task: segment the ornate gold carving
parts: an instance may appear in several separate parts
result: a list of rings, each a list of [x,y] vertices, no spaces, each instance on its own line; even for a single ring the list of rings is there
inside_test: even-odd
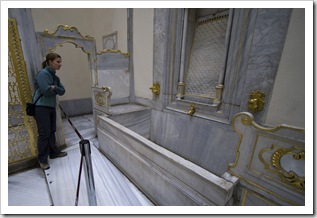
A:
[[[258,112],[263,110],[264,106],[264,102],[265,94],[259,90],[255,90],[257,91],[253,91],[250,93],[250,97],[248,103],[248,109],[252,112]]]
[[[242,117],[241,120],[242,124],[248,126],[252,124],[253,118],[252,116],[252,118],[248,116],[244,116],[246,117]]]
[[[155,95],[159,95],[160,93],[160,84],[158,82],[154,82],[156,83],[153,83],[152,87],[148,88],[151,89],[152,91]]]
[[[102,92],[98,92],[97,94],[96,92],[95,99],[97,104],[101,107],[105,105],[105,98]]]
[[[292,171],[286,172],[281,165],[281,160],[283,156],[295,150],[299,150],[293,146],[289,148],[281,148],[274,152],[271,157],[271,165],[277,169],[277,171],[270,171],[276,174],[280,177],[282,181],[295,187],[296,188],[305,190],[305,178],[299,177],[296,173]],[[294,160],[298,160],[306,158],[305,157],[305,153],[306,152],[302,151],[294,154],[293,155]]]
[[[275,127],[271,128],[264,127],[260,125],[253,121],[253,114],[246,112],[242,112],[235,115],[232,120],[233,129],[239,136],[239,140],[236,147],[236,158],[234,162],[228,165],[228,172],[233,175],[237,177],[251,185],[272,195],[292,205],[299,205],[296,203],[279,195],[276,193],[250,180],[249,178],[242,175],[238,175],[234,169],[242,159],[240,158],[241,154],[240,149],[241,151],[242,141],[245,139],[243,134],[245,129],[250,127],[243,127],[243,124],[265,132],[275,132],[279,130],[287,129],[298,132],[305,132],[305,130],[301,128],[297,128],[292,126],[286,125],[279,125]],[[278,164],[282,164],[277,160],[281,160],[284,155],[293,155],[294,160],[300,160],[305,158],[305,148],[298,145],[291,148],[298,150],[298,152],[290,151],[287,153],[280,151],[275,154],[272,160],[270,159],[274,152],[282,148],[274,145],[268,148],[264,148],[258,152],[258,157],[260,161],[264,164],[264,168],[269,172],[273,173],[278,176],[281,180],[285,179],[285,181],[279,181],[275,180],[275,182],[285,183],[289,185],[301,193],[304,190],[300,188],[295,188],[295,186],[300,187],[304,187],[304,178],[294,175],[293,173],[287,172],[281,167],[280,171],[277,170]],[[271,176],[270,178],[263,174],[261,175],[269,179],[273,179]],[[269,158],[269,160],[265,162],[264,157]],[[264,153],[269,151],[273,152],[264,154]],[[273,169],[273,164],[276,166]],[[276,140],[280,140],[277,137]],[[254,146],[258,144],[256,142]],[[284,154],[281,156],[279,155]]]
[[[243,125],[247,125],[247,126],[251,125],[257,129],[261,130],[265,132],[274,132],[282,128],[295,130],[296,131],[300,132],[304,132],[304,129],[298,128],[283,124],[281,125],[277,125],[276,127],[270,128],[264,127],[254,122],[254,118],[252,114],[248,112],[242,112],[235,115],[232,120],[232,125],[235,132],[238,133],[239,137],[239,139],[238,143],[236,147],[236,158],[234,163],[230,163],[228,166],[228,171],[230,171],[230,168],[234,168],[237,164],[239,159],[240,153],[239,151],[241,144],[243,136],[243,134],[237,129],[235,125],[237,117],[238,118],[240,118]]]
[[[58,43],[54,45],[56,47],[52,48],[49,48],[49,52],[54,52],[56,50],[57,46],[62,47],[64,47],[62,46],[66,43],[70,43],[74,45],[75,45],[76,48],[81,48],[82,51],[87,54],[90,54],[90,51],[86,51],[83,46],[81,46],[74,42],[69,40],[67,40],[61,43]]]
[[[108,92],[108,96],[109,100],[112,94],[110,87],[103,87],[105,86],[101,87],[102,92],[101,90],[101,92],[97,92],[95,95],[95,99],[97,104],[101,107],[105,105],[106,103],[105,92]]]
[[[104,53],[109,53],[107,52],[112,53],[119,53],[125,56],[125,57],[129,57],[130,56],[129,53],[125,53],[120,50],[109,49],[105,49],[96,53],[99,55],[100,55]]]
[[[296,160],[300,160],[305,159],[305,152],[303,151],[304,152],[295,153],[293,156],[294,159]]]
[[[195,105],[193,102],[190,106],[190,111],[189,109],[188,115],[192,116],[192,115],[196,112]]]
[[[55,32],[49,33],[48,29],[46,29],[43,31],[44,33],[45,34],[53,36],[59,31],[57,30],[63,29],[65,31],[69,31],[71,32],[75,31],[82,37],[80,38],[87,39],[93,39],[93,37],[91,37],[88,35],[84,36],[80,33],[76,27],[60,24],[59,24],[55,30],[53,31]]]
[[[8,82],[9,94],[9,115],[9,120],[8,124],[9,132],[9,164],[17,162],[34,157],[36,157],[37,149],[36,151],[37,132],[37,128],[33,117],[26,116],[25,109],[26,102],[30,102],[32,99],[31,91],[29,85],[25,63],[17,26],[15,19],[9,19],[8,22],[9,61],[8,74],[9,78]]]

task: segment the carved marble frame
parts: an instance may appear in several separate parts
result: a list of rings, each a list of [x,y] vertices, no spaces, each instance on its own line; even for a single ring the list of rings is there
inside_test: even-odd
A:
[[[42,54],[43,58],[49,52],[54,52],[57,47],[61,47],[67,43],[73,44],[76,48],[80,48],[83,52],[87,54],[88,58],[89,66],[89,70],[91,78],[91,96],[93,103],[93,111],[95,122],[95,130],[97,127],[98,118],[97,113],[110,113],[110,102],[111,92],[108,87],[99,87],[97,68],[97,57],[98,53],[96,50],[96,46],[95,39],[88,35],[84,36],[80,33],[76,27],[65,25],[59,24],[55,30],[51,33],[46,29],[42,32],[37,33],[40,44]],[[99,107],[98,100],[101,95],[104,99],[103,111],[100,111],[97,108]],[[98,54],[101,54],[107,52],[118,52],[123,53],[118,50],[113,50],[109,51],[105,50]],[[60,112],[58,107],[57,112],[57,116],[60,117]]]
[[[264,124],[268,108],[272,93],[275,78],[282,53],[290,17],[292,9],[288,8],[271,9],[259,8],[238,8],[232,10],[232,27],[230,37],[230,45],[228,51],[226,68],[224,82],[221,88],[222,93],[221,101],[218,106],[202,104],[195,104],[196,111],[192,116],[228,124],[234,115],[242,111],[248,111],[248,102],[250,93],[255,90],[261,90],[266,96],[264,107],[262,111],[252,113],[258,123]],[[164,66],[160,66],[159,63],[154,63],[154,76],[153,81],[157,81],[161,82],[162,96],[162,107],[179,113],[188,114],[191,102],[177,100],[176,96],[178,91],[179,72],[181,56],[182,27],[183,9],[155,9],[154,36],[154,60],[163,60]],[[272,31],[277,32],[279,35],[270,34]],[[267,29],[263,35],[263,29]],[[161,37],[167,35],[169,37]]]
[[[82,51],[88,55],[89,69],[91,76],[92,86],[98,86],[98,82],[96,62],[97,58],[96,47],[95,39],[88,35],[84,36],[80,33],[76,27],[61,24],[56,27],[56,29],[51,33],[46,29],[42,32],[37,33],[41,48],[42,55],[44,58],[47,53],[55,51],[57,47],[62,47],[64,44],[69,43],[73,44],[77,48],[81,48]]]

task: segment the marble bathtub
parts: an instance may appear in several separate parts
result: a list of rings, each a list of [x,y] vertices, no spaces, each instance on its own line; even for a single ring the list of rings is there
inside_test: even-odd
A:
[[[98,121],[98,138],[100,151],[110,160],[156,205],[172,206],[209,205],[231,205],[234,186],[235,182],[225,177],[219,177],[208,171],[172,152],[150,141],[147,136],[150,128],[150,108],[143,110],[137,110],[128,114],[100,115]],[[134,113],[138,113],[136,117]]]

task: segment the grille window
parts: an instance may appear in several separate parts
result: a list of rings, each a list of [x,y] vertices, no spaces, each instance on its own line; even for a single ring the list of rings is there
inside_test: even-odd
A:
[[[208,102],[208,100],[213,100],[216,96],[216,92],[215,88],[218,83],[219,77],[223,69],[223,63],[225,47],[225,39],[228,20],[228,15],[217,17],[210,19],[200,21],[196,27],[190,58],[189,66],[186,77],[185,97],[191,97],[197,100]]]

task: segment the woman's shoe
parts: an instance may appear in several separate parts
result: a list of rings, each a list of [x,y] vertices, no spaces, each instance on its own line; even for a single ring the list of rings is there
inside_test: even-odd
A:
[[[47,163],[43,163],[39,162],[40,166],[43,170],[46,170],[50,168],[49,164]]]
[[[63,157],[67,155],[67,153],[65,152],[59,152],[61,153],[56,154],[58,155],[50,156],[50,159],[54,159],[59,157]]]

